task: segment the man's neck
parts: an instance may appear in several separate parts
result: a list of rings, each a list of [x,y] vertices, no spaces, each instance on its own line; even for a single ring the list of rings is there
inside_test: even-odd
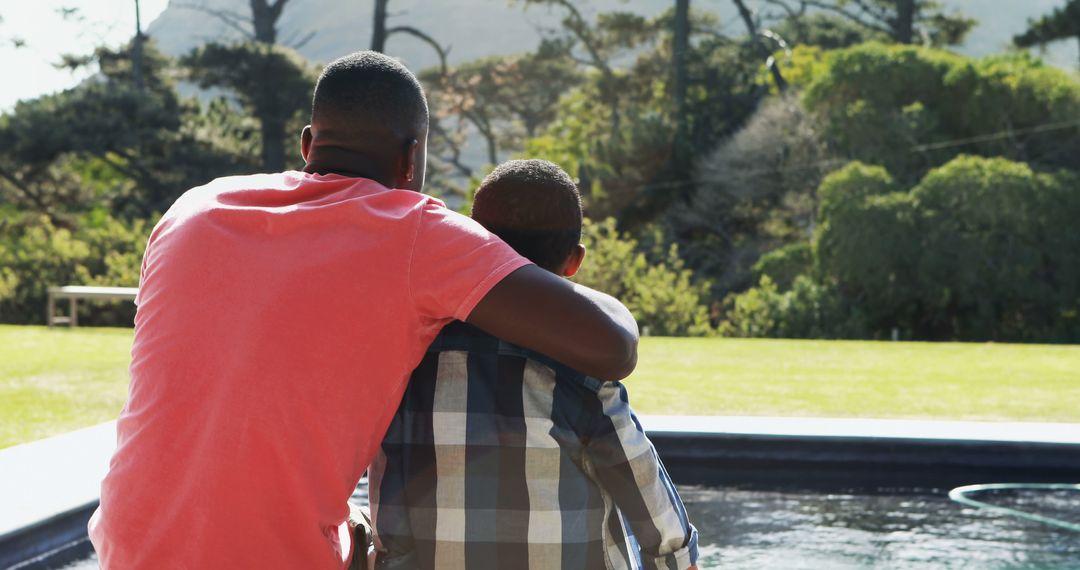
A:
[[[360,153],[337,147],[317,147],[312,149],[304,168],[305,172],[316,174],[335,174],[352,178],[366,178],[377,182],[388,188],[393,188],[395,184],[394,177],[387,174],[387,169],[371,158]]]

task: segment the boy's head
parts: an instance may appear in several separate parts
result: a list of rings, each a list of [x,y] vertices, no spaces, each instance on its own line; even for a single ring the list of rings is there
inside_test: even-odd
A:
[[[501,164],[483,180],[475,195],[472,210],[472,218],[497,235],[520,254],[548,271],[568,277],[576,273],[584,257],[585,249],[580,243],[582,224],[582,211],[580,195],[576,185],[569,175],[558,166],[548,161],[532,159],[511,161]]]

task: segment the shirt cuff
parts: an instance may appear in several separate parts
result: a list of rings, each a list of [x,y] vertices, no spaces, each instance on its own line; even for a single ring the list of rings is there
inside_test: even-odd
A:
[[[651,560],[643,558],[642,562],[645,570],[685,570],[697,564],[698,558],[698,534],[696,528],[690,524],[690,537],[685,546],[679,550],[663,556],[652,558]]]

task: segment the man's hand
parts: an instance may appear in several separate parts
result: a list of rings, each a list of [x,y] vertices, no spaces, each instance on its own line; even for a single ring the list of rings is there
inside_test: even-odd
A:
[[[474,309],[467,320],[486,332],[507,341],[545,354],[584,373],[606,381],[622,380],[635,369],[637,357],[638,331],[636,322],[628,310],[618,301],[607,295],[558,277],[534,265],[528,265],[513,272],[492,288]]]

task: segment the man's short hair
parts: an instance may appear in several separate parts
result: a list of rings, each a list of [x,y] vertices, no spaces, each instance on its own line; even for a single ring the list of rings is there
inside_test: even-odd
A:
[[[401,137],[415,136],[427,130],[429,120],[427,102],[422,88],[415,76],[401,63],[381,53],[372,51],[360,51],[337,59],[324,68],[316,84],[312,108],[311,123],[346,132],[366,133],[375,128],[386,129]]]
[[[500,165],[483,180],[475,195],[472,210],[472,217],[524,256],[543,268],[554,271],[563,264],[580,241],[582,226],[582,209],[579,191],[573,179],[560,167],[545,160],[511,160]]]

